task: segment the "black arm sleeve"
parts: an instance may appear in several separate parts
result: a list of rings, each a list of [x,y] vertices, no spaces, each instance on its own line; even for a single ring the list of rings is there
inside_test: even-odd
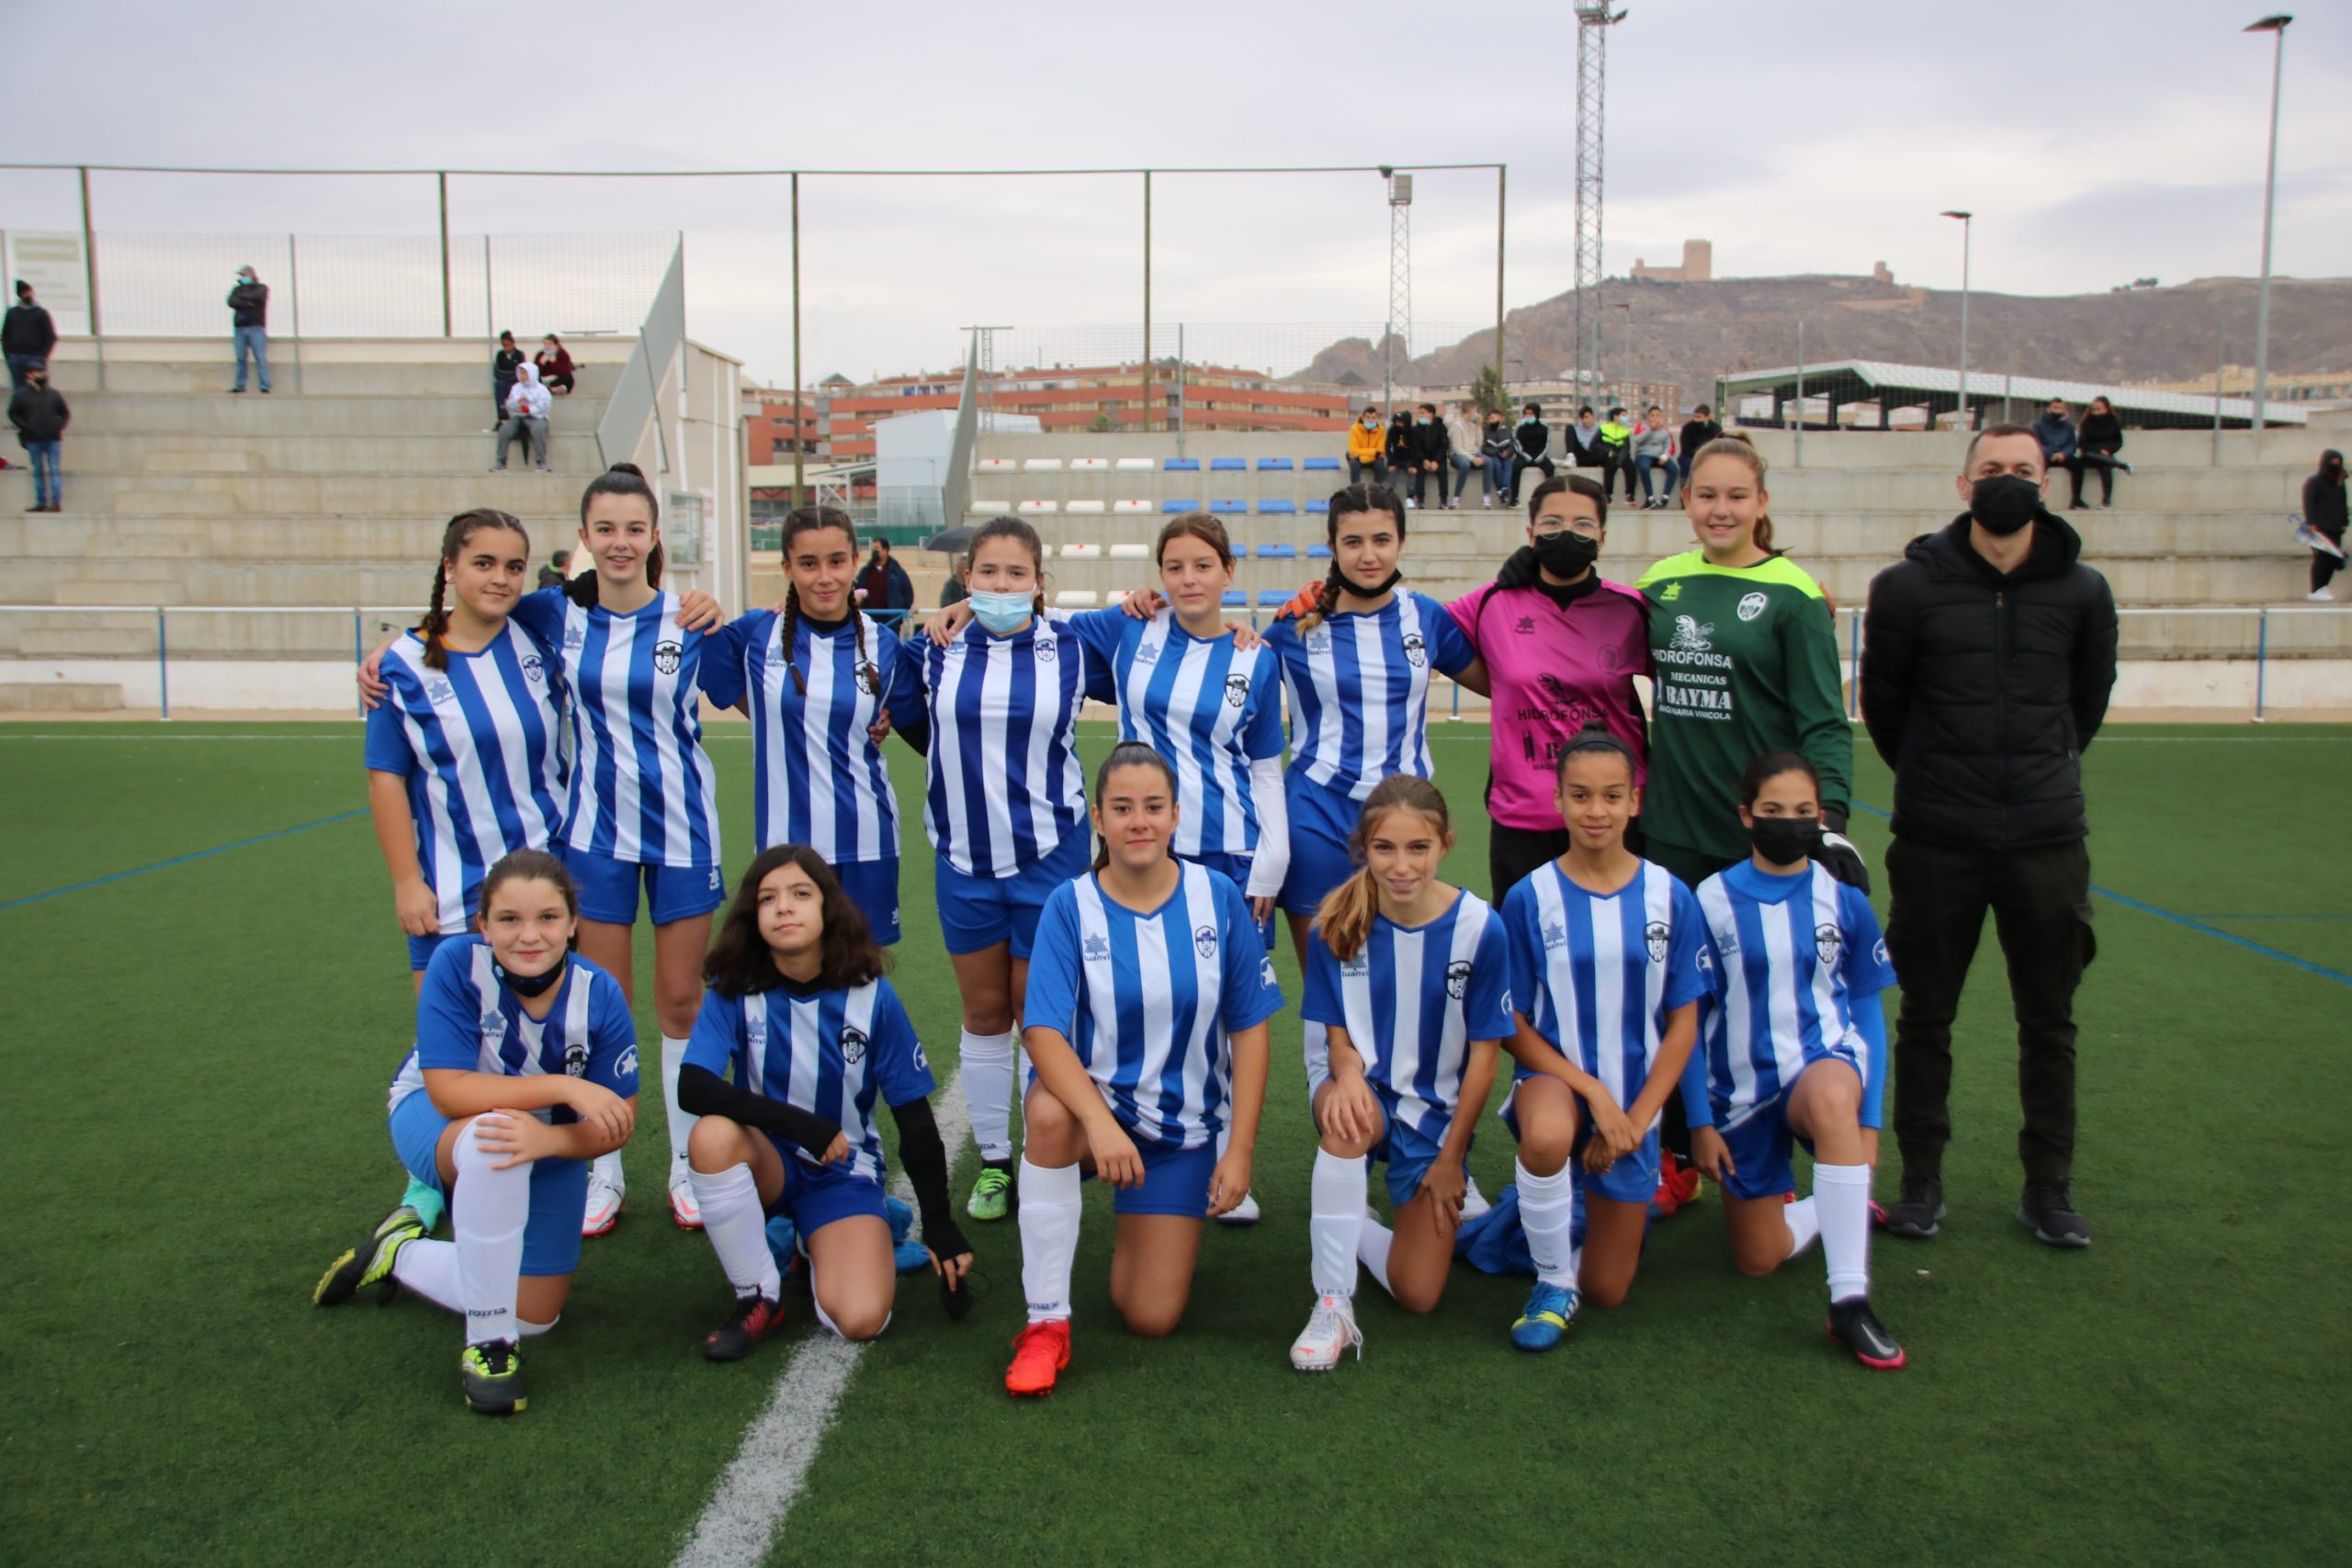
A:
[[[1892,768],[1898,762],[1907,716],[1915,617],[1897,567],[1888,569],[1872,581],[1866,604],[1860,676],[1860,709],[1868,735],[1883,761]]]
[[[927,755],[931,737],[929,716],[926,713],[910,724],[894,724],[894,733],[907,745],[920,755]]]
[[[818,1115],[734,1085],[702,1066],[689,1064],[681,1067],[677,1093],[681,1109],[695,1115],[723,1115],[741,1124],[775,1132],[814,1156],[820,1156],[841,1131],[838,1125]]]
[[[591,570],[568,577],[563,585],[566,596],[571,602],[582,607],[593,608],[599,604],[599,587],[597,571]]]
[[[956,1221],[948,1187],[949,1174],[947,1156],[928,1099],[917,1099],[891,1108],[899,1133],[899,1158],[915,1192],[922,1220],[922,1240],[935,1257],[944,1261],[972,1251]]]
[[[2086,750],[2103,724],[2118,670],[2120,623],[2110,589],[2100,577],[2078,623],[2074,652],[2071,697],[2077,752]]]

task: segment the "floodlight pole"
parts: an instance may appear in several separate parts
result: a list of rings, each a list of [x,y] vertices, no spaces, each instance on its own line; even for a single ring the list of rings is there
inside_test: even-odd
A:
[[[1968,413],[1968,324],[1970,296],[1970,271],[1973,231],[1973,212],[1961,209],[1949,209],[1939,215],[1960,220],[1963,228],[1963,272],[1961,306],[1959,367],[1958,412],[1961,426],[1964,431],[1972,428]]]
[[[1401,334],[1410,356],[1410,214],[1414,176],[1384,165],[1381,171],[1386,185],[1386,196],[1390,215],[1390,269],[1387,318],[1383,344],[1384,379],[1383,407],[1385,415],[1393,419],[1394,362],[1396,342]]]
[[[2266,419],[2269,320],[2276,175],[2284,35],[2292,17],[2284,14],[2268,16],[2243,29],[2247,32],[2269,31],[2274,37],[2274,67],[2264,208],[2261,269],[2257,305],[2256,367],[2252,415],[2255,450],[2258,457]]]
[[[791,288],[793,386],[794,508],[804,505],[806,430],[805,425],[801,339],[800,240],[800,176],[796,171],[790,177],[791,236]]]
[[[1143,259],[1143,290],[1141,378],[1143,427],[1145,434],[1153,428],[1151,344],[1151,170],[1142,171],[1143,220],[1142,231]]]

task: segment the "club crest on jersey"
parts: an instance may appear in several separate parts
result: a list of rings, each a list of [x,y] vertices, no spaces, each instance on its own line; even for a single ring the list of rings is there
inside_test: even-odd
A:
[[[1250,686],[1250,677],[1246,674],[1228,675],[1225,683],[1225,696],[1227,705],[1238,708],[1245,705]]]
[[[840,1043],[844,1063],[854,1065],[862,1061],[866,1054],[869,1043],[867,1035],[854,1026],[845,1026],[842,1032]]]
[[[1465,996],[1467,984],[1471,976],[1472,966],[1467,960],[1456,960],[1449,964],[1445,973],[1445,984],[1448,997],[1459,1000]]]
[[[544,684],[546,679],[543,662],[537,654],[526,655],[521,661],[521,667],[527,682],[535,685]]]
[[[1057,642],[1050,637],[1039,637],[1035,644],[1035,657],[1039,663],[1052,663],[1057,660]]]
[[[1713,629],[1712,623],[1701,625],[1691,615],[1684,615],[1676,616],[1670,647],[1674,649],[1687,651],[1707,651],[1712,649],[1711,635]]]
[[[1825,922],[1817,927],[1815,934],[1817,957],[1823,966],[1833,966],[1837,964],[1843,942],[1842,933],[1835,924]]]
[[[1082,949],[1085,961],[1091,963],[1107,962],[1111,955],[1111,949],[1106,938],[1099,933],[1089,933],[1083,939]]]
[[[445,677],[436,675],[426,681],[425,693],[430,703],[436,706],[447,705],[455,699],[454,688]]]
[[[653,661],[657,670],[664,675],[674,674],[679,669],[683,660],[683,649],[680,643],[671,640],[665,640],[657,644],[653,655]]]
[[[567,1076],[577,1077],[584,1077],[589,1063],[590,1052],[588,1044],[585,1041],[575,1041],[567,1043],[564,1053],[564,1070]]]
[[[1415,668],[1423,667],[1426,661],[1426,647],[1424,638],[1419,631],[1407,633],[1402,640],[1402,648],[1408,662]]]
[[[1645,939],[1648,953],[1653,964],[1663,962],[1668,954],[1670,940],[1670,927],[1664,921],[1652,921],[1645,928]]]
[[[1743,622],[1751,622],[1762,614],[1767,605],[1767,597],[1762,592],[1750,592],[1739,601],[1736,607],[1737,617]]]
[[[880,683],[878,667],[870,661],[857,663],[855,671],[855,680],[860,690],[869,696],[878,694]]]
[[[1217,932],[1214,926],[1205,924],[1196,929],[1193,934],[1194,944],[1198,954],[1204,959],[1214,957],[1217,948]]]
[[[1544,946],[1547,951],[1555,951],[1566,947],[1567,941],[1567,932],[1565,924],[1560,922],[1549,922],[1543,925],[1542,933]]]

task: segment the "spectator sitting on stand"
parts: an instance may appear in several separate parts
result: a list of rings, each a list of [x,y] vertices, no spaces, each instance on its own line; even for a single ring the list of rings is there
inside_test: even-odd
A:
[[[1644,509],[1665,509],[1673,498],[1677,474],[1674,459],[1674,434],[1666,423],[1663,412],[1657,405],[1651,405],[1633,439],[1634,460],[1642,486]],[[1652,475],[1655,469],[1662,476],[1663,493],[1654,497]]]
[[[1691,418],[1680,429],[1676,467],[1686,491],[1693,456],[1706,445],[1724,434],[1723,426],[1714,420],[1711,406],[1703,403],[1697,406]]]
[[[1381,423],[1376,407],[1368,405],[1348,431],[1347,457],[1351,486],[1363,483],[1368,469],[1373,482],[1385,484],[1387,477],[1387,434]]]
[[[0,353],[5,353],[12,391],[25,385],[27,372],[36,366],[45,368],[57,337],[50,313],[37,302],[30,283],[19,279],[15,286],[17,301],[0,320]]]
[[[494,354],[492,367],[493,385],[493,423],[491,430],[494,433],[504,421],[508,397],[518,378],[518,373],[526,358],[517,346],[511,330],[500,333],[498,351]]]
[[[2092,398],[2080,423],[2078,449],[2066,464],[2072,481],[2071,509],[2086,509],[2081,491],[2085,468],[2096,469],[2099,476],[2101,491],[2100,509],[2111,508],[2114,471],[2132,472],[2130,464],[2116,456],[2123,444],[2123,428],[2109,401],[2103,396]]]
[[[506,405],[507,419],[500,428],[493,471],[504,471],[510,443],[518,436],[524,439],[526,453],[539,471],[548,471],[548,417],[552,400],[547,389],[538,383],[537,367],[526,363],[519,367],[517,382],[510,390]]]
[[[2078,449],[2078,432],[2072,419],[2068,405],[2063,398],[2052,398],[2043,414],[2035,420],[2031,429],[2042,450],[2044,471],[2052,471],[2070,466]],[[2078,471],[2075,476],[2076,501],[2079,504],[2080,478]]]
[[[1563,444],[1564,452],[1577,467],[1607,467],[1605,452],[1600,442],[1600,434],[1593,407],[1585,404],[1579,409],[1577,422],[1567,429]]]
[[[1404,476],[1415,471],[1413,424],[1410,413],[1399,408],[1393,414],[1386,428],[1385,455],[1388,471],[1394,477],[1396,487],[1401,489]]]
[[[556,335],[548,333],[535,360],[542,384],[547,386],[551,395],[569,395],[575,388],[575,377],[573,361]]]
[[[1519,452],[1512,471],[1509,499],[1513,507],[1519,503],[1521,479],[1530,469],[1540,471],[1546,480],[1556,476],[1555,466],[1548,455],[1550,432],[1543,418],[1541,405],[1530,401],[1524,408],[1524,418],[1514,432]]]
[[[49,386],[46,364],[28,368],[23,385],[13,390],[7,413],[31,464],[35,485],[35,503],[26,511],[54,513],[62,511],[62,480],[60,471],[62,437],[70,420],[70,410],[60,393]]]
[[[1505,496],[1512,482],[1513,465],[1519,450],[1515,434],[1505,422],[1503,412],[1498,410],[1489,412],[1486,418],[1480,452],[1485,467],[1485,479],[1481,506],[1490,508],[1496,504],[1498,496]]]
[[[1601,482],[1605,494],[1612,489],[1612,476],[1622,473],[1624,486],[1624,500],[1629,505],[1635,501],[1636,472],[1632,455],[1632,429],[1624,423],[1626,410],[1621,406],[1611,407],[1606,422],[1600,426],[1597,444],[1600,451],[1603,472]]]
[[[1445,474],[1441,473],[1441,498],[1447,509],[1457,507],[1472,473],[1482,468],[1483,437],[1475,404],[1464,400],[1445,420],[1443,427],[1448,447],[1447,459],[1451,470],[1452,491],[1445,493]]]
[[[1408,503],[1418,508],[1425,501],[1424,485],[1432,474],[1437,479],[1438,491],[1437,504],[1441,509],[1445,506],[1447,479],[1445,471],[1449,443],[1447,430],[1432,402],[1419,405],[1413,434],[1414,479]]]
[[[536,586],[540,589],[563,586],[569,580],[569,567],[572,553],[568,549],[560,549],[552,553],[549,563],[538,569]]]

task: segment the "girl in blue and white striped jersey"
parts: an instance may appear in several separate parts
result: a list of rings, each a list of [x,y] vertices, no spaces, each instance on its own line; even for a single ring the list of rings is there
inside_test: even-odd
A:
[[[1684,1071],[1683,1090],[1697,1166],[1723,1185],[1735,1261],[1747,1275],[1768,1275],[1820,1236],[1828,1276],[1831,1335],[1868,1368],[1891,1371],[1905,1364],[1902,1348],[1876,1319],[1869,1302],[1870,1190],[1886,1072],[1885,1031],[1879,993],[1896,982],[1878,924],[1865,893],[1838,880],[1814,857],[1824,829],[1817,773],[1802,754],[1781,750],[1756,759],[1740,779],[1740,814],[1751,842],[1751,858],[1703,881],[1696,895],[1717,958],[1700,1048]],[[1802,1138],[1814,1157],[1812,1195],[1792,1203],[1792,1141]]]
[[[703,1342],[708,1359],[740,1360],[782,1323],[780,1279],[764,1229],[768,1213],[788,1214],[808,1258],[818,1319],[844,1339],[873,1339],[890,1317],[897,1271],[882,1184],[886,1169],[876,1102],[890,1106],[898,1126],[899,1156],[915,1190],[934,1271],[956,1289],[972,1258],[951,1212],[946,1152],[928,1105],[934,1080],[906,1012],[884,974],[888,958],[820,854],[804,844],[781,844],[761,852],[745,874],[706,965],[710,984],[693,1032],[679,1094],[696,1119],[689,1154],[706,1232],[737,1295],[735,1313]]]
[[[1168,848],[1180,823],[1175,768],[1147,745],[1120,742],[1097,774],[1092,817],[1103,841],[1091,871],[1055,892],[1039,919],[1023,1017],[1035,1076],[1026,1096],[1019,1224],[1028,1317],[1005,1381],[1012,1394],[1046,1393],[1069,1357],[1069,1282],[1080,1227],[1081,1160],[1091,1156],[1098,1177],[1117,1190],[1118,1235],[1112,1263],[1112,1296],[1131,1331],[1150,1337],[1171,1333],[1187,1303],[1204,1218],[1233,1206],[1247,1192],[1267,1072],[1267,1021],[1283,1002],[1240,891],[1219,872],[1173,860]],[[1230,1145],[1218,1156],[1218,1133],[1230,1123]]]
[[[518,1339],[551,1329],[563,1307],[580,1255],[590,1159],[621,1147],[633,1130],[639,1073],[633,1022],[616,983],[600,967],[568,952],[577,927],[576,892],[562,864],[545,851],[520,850],[500,860],[481,884],[481,936],[445,942],[430,960],[417,1007],[417,1040],[391,1083],[388,1122],[393,1145],[413,1177],[451,1194],[455,1242],[431,1242],[409,1209],[398,1209],[332,1265],[313,1292],[318,1305],[335,1305],[367,1286],[401,1284],[466,1319],[460,1385],[469,1408],[492,1416],[517,1413],[526,1406]]]
[[[560,824],[565,775],[559,732],[562,691],[551,660],[509,615],[527,582],[531,552],[524,527],[507,513],[481,508],[453,516],[446,529],[428,609],[421,623],[384,649],[379,669],[388,694],[368,713],[364,754],[369,806],[418,990],[435,949],[469,931],[486,870],[513,850],[547,848]],[[437,1186],[412,1178],[404,1199],[428,1232],[438,1227],[443,1208]]]
[[[1561,753],[1557,801],[1571,840],[1567,852],[1525,877],[1506,897],[1503,913],[1511,959],[1516,1078],[1502,1115],[1520,1143],[1517,1176],[1521,1217],[1538,1281],[1511,1333],[1521,1349],[1546,1350],[1558,1343],[1584,1295],[1607,1307],[1622,1303],[1635,1275],[1659,1163],[1657,1121],[1697,1040],[1699,1001],[1709,992],[1712,953],[1696,899],[1670,873],[1634,853],[1623,842],[1627,825],[1641,808],[1634,756],[1620,739],[1597,727],[1574,737]],[[1577,1186],[1585,1190],[1586,1230],[1580,1261],[1571,1231]]]
[[[703,693],[718,706],[745,705],[752,725],[754,821],[758,848],[804,843],[820,854],[862,913],[874,942],[887,946],[899,941],[899,811],[884,758],[870,730],[888,708],[892,685],[904,681],[897,635],[858,610],[850,596],[857,565],[855,526],[848,513],[827,507],[794,509],[782,525],[781,548],[788,585],[783,611],[751,610],[708,639],[700,669]],[[920,750],[924,746],[920,709],[910,714],[918,728],[906,738]]]
[[[1316,919],[1306,965],[1304,1017],[1328,1026],[1331,1077],[1313,1098],[1320,1143],[1311,1182],[1310,1236],[1317,1305],[1290,1355],[1301,1371],[1329,1371],[1348,1347],[1363,1344],[1351,1304],[1360,1260],[1400,1304],[1416,1314],[1433,1311],[1443,1292],[1467,1188],[1466,1156],[1496,1073],[1501,1041],[1512,1033],[1508,948],[1501,920],[1481,898],[1439,880],[1438,871],[1453,840],[1444,797],[1425,779],[1404,773],[1383,781],[1367,799],[1351,846],[1363,867],[1328,897]],[[1385,1163],[1395,1232],[1367,1216],[1367,1156]]]
[[[1087,866],[1086,797],[1074,732],[1078,714],[1086,699],[1111,701],[1110,671],[1067,621],[1044,616],[1041,541],[1030,525],[1007,515],[977,530],[965,571],[975,621],[943,646],[928,637],[900,645],[903,681],[893,682],[890,708],[898,727],[928,723],[929,737],[925,829],[936,852],[935,886],[943,932],[963,1003],[958,1073],[984,1167],[967,1205],[974,1219],[1001,1220],[1009,1209],[1012,1151],[1010,1126],[1016,1064],[1015,998],[1023,994],[1037,919],[1049,896]]]

